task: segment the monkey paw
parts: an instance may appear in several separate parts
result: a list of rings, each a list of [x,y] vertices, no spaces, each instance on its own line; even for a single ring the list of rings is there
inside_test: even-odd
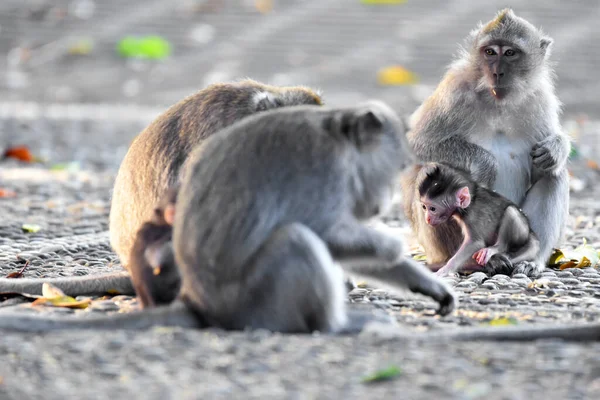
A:
[[[532,160],[534,166],[545,172],[550,172],[556,169],[560,162],[561,162],[557,143],[555,137],[551,137],[542,141],[541,141],[534,145],[531,151]]]
[[[529,277],[534,278],[538,277],[544,269],[544,266],[534,262],[528,261],[523,261],[516,264],[513,270],[513,274],[524,274]]]
[[[497,249],[492,247],[487,247],[489,248],[484,248],[478,251],[474,254],[472,258],[481,266],[485,266],[493,255],[497,253]]]
[[[457,306],[458,300],[454,292],[448,289],[445,295],[438,299],[437,300],[439,305],[437,313],[442,316],[449,315]]]

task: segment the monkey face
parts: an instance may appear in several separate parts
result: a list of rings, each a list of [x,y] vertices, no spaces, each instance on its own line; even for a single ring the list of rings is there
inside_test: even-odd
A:
[[[513,87],[514,79],[519,76],[519,68],[524,54],[522,50],[515,46],[504,42],[497,42],[494,44],[489,44],[481,47],[481,56],[483,60],[484,74],[488,83],[492,96],[497,100],[501,100],[505,98]]]
[[[436,226],[440,224],[445,223],[449,219],[452,214],[454,210],[450,210],[447,206],[444,205],[439,202],[428,200],[422,200],[421,206],[425,214],[425,220],[428,225],[432,226]]]

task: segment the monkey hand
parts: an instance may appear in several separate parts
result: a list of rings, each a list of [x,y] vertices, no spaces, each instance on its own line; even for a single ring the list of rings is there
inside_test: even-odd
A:
[[[554,173],[562,170],[567,160],[570,149],[570,143],[564,136],[556,134],[557,135],[552,135],[534,145],[530,153],[532,157],[533,165],[545,173]]]

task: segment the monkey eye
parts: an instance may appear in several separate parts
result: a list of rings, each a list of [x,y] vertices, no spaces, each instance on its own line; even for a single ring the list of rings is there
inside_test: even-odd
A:
[[[424,204],[422,204],[422,208],[423,210],[427,210],[427,206]]]
[[[516,55],[516,51],[512,49],[509,49],[503,54],[508,57],[512,57],[512,56]]]
[[[497,54],[494,49],[489,48],[484,50],[487,55],[493,56],[491,55],[495,55]]]
[[[430,207],[430,211],[435,212],[436,210],[436,208],[434,207]]]

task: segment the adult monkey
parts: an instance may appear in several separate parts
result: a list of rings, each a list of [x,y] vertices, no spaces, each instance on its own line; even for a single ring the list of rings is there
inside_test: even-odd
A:
[[[192,150],[218,131],[238,121],[256,113],[276,108],[300,105],[322,105],[321,95],[316,91],[303,86],[280,87],[268,85],[253,80],[248,79],[236,82],[212,84],[180,101],[161,114],[133,140],[121,164],[114,184],[110,214],[110,242],[125,269],[129,270],[130,256],[138,230],[147,221],[151,220],[156,206],[167,189],[178,181],[180,169]],[[103,275],[92,275],[84,277],[67,277],[51,279],[0,279],[0,292],[24,292],[32,294],[41,294],[43,282],[49,282],[61,289],[68,295],[99,295],[107,293],[135,294],[128,271]]]
[[[424,161],[446,162],[469,171],[475,180],[519,205],[530,219],[531,227],[540,240],[540,254],[536,262],[523,262],[516,265],[514,271],[536,276],[544,268],[553,248],[562,237],[568,212],[569,198],[568,174],[566,167],[570,144],[559,123],[560,103],[554,91],[552,68],[548,59],[553,41],[525,19],[516,16],[511,9],[503,9],[494,19],[472,31],[467,40],[468,46],[451,66],[436,90],[411,116],[408,138],[418,158]],[[423,223],[420,211],[406,197],[405,210],[430,263],[437,266],[443,265],[458,249],[462,240],[460,229],[455,223],[434,228]],[[415,176],[409,172],[402,179],[404,193],[413,193]]]

